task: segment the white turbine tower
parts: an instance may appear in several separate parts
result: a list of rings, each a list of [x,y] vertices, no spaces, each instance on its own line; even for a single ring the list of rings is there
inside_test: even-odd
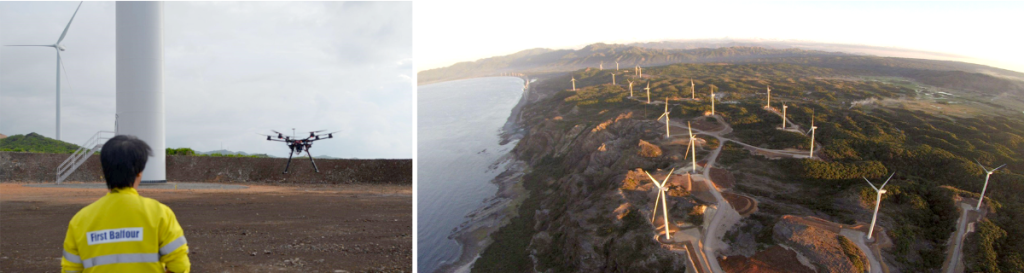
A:
[[[575,91],[576,91],[575,83],[576,81],[574,77],[573,76],[571,80],[572,84],[572,90]]]
[[[786,126],[786,110],[788,107],[788,106],[784,104],[782,108],[783,108],[783,118],[782,129],[785,130]]]
[[[603,70],[603,61],[601,61],[599,65],[599,70]]]
[[[695,90],[693,81],[691,78],[691,95],[692,99],[696,100],[695,99]]]
[[[871,181],[864,177],[865,181],[877,192],[876,201],[876,205],[869,230],[868,237],[867,237],[870,241],[873,233],[873,229],[875,225],[877,217],[877,213],[879,208],[882,195],[885,193],[884,187],[889,181],[895,173],[894,171],[888,179],[884,182],[882,186],[876,188],[871,182]]]
[[[65,47],[61,43],[65,37],[73,20],[84,1],[79,4],[68,23],[59,37],[55,44],[49,45],[7,45],[10,46],[21,46],[44,47],[51,47],[55,49],[57,62],[56,67],[56,133],[55,135],[57,140],[61,140],[61,106],[62,106],[60,81],[61,75],[61,70],[63,67],[66,75],[66,69],[63,64],[60,54],[61,51],[65,51]]]
[[[643,78],[642,77],[642,67],[638,66],[638,73],[639,77]]]
[[[629,85],[630,97],[631,99],[633,96],[633,84],[634,82],[630,80],[628,80]]]
[[[710,98],[712,109],[711,114],[712,116],[715,115],[715,102],[714,87],[709,87],[711,92]]]
[[[647,103],[650,104],[650,92],[649,81],[647,84],[647,87],[645,88],[647,95]]]
[[[767,104],[766,108],[768,109],[772,108],[770,106],[770,98],[771,90],[769,85],[767,88]]]
[[[810,144],[809,158],[813,159],[814,144],[815,140],[816,126],[814,126],[814,117],[813,108],[812,110],[812,116],[810,130],[808,131],[812,136]]]
[[[977,205],[975,209],[980,211],[980,206],[981,206],[984,198],[985,190],[986,192],[988,182],[991,175],[992,174],[999,169],[1005,166],[1007,164],[1004,164],[994,169],[990,170],[984,167],[980,162],[976,160],[976,161],[981,168],[986,172],[986,177],[982,192]]]
[[[689,150],[693,152],[691,152],[692,164],[692,168],[691,173],[696,173],[696,157],[695,144],[695,140],[694,136],[692,132],[692,128],[690,123],[688,120],[688,130],[690,142],[690,146]]]
[[[133,135],[146,142],[152,149],[152,157],[148,160],[141,179],[143,183],[155,183],[166,182],[164,97],[163,84],[163,2],[115,2],[116,77],[116,134]]]
[[[619,69],[619,64],[616,60],[615,65],[616,63],[616,71],[620,70]]]
[[[670,132],[669,107],[668,98],[666,98],[665,103],[665,112],[656,120],[661,120],[661,118],[665,117],[666,131],[666,138],[670,138]]]
[[[660,183],[648,172],[644,171],[647,175],[653,182],[658,188],[658,196],[655,203],[654,209],[652,212],[652,222],[654,221],[654,217],[656,217],[657,205],[659,198],[663,206],[663,211],[666,239],[670,241],[671,237],[669,226],[669,220],[667,210],[667,196],[665,196],[668,189],[667,186],[667,182],[671,176],[674,170],[674,167],[666,176],[666,178]]]
[[[614,73],[610,74],[612,75],[612,80],[614,86],[616,83],[615,79],[615,75]]]

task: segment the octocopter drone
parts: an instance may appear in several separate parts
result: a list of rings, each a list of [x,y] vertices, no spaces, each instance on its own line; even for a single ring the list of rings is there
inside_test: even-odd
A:
[[[338,131],[327,133],[319,133],[327,130],[311,131],[308,137],[302,138],[297,138],[293,136],[285,136],[284,134],[274,130],[270,130],[278,135],[275,136],[263,134],[260,135],[266,136],[268,141],[276,141],[283,142],[288,146],[290,150],[288,162],[283,173],[288,173],[288,169],[293,155],[299,155],[304,151],[305,151],[316,172],[320,173],[309,151],[313,143],[313,142],[321,140],[333,138],[333,134]]]

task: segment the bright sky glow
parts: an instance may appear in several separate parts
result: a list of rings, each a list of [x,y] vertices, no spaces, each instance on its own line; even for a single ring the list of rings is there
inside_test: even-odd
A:
[[[634,1],[423,1],[414,4],[415,42],[414,49],[417,71],[447,66],[457,62],[504,55],[531,48],[576,48],[595,42],[618,43],[686,39],[729,38],[744,39],[794,40],[904,48],[965,56],[970,62],[1024,72],[1020,15],[1024,10],[1024,2],[812,2]]]

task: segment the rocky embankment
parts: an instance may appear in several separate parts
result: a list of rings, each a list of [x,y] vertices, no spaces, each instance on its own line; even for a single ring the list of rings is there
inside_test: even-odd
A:
[[[293,158],[288,174],[282,174],[287,158],[244,158],[177,156],[167,156],[167,181],[194,182],[296,184],[342,184],[355,183],[412,185],[412,159],[318,159],[314,160],[321,173],[316,173],[307,158]],[[64,154],[55,154],[0,152],[0,182],[54,182],[56,169],[70,155]],[[98,182],[103,181],[101,168],[98,156],[92,156],[65,181]]]
[[[834,230],[829,227],[806,222],[797,217],[787,216],[781,218],[775,225],[773,229],[773,236],[775,241],[790,247],[805,257],[817,268],[817,272],[828,272],[833,273],[848,272],[852,273],[863,272],[868,262],[866,255],[854,246],[845,248],[842,242],[845,238]],[[859,260],[860,267],[855,264],[856,260]]]

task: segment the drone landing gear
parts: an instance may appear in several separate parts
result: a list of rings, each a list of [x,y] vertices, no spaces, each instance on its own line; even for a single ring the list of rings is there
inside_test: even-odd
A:
[[[290,151],[289,156],[289,158],[287,162],[286,167],[283,173],[286,174],[288,173],[288,168],[289,168],[292,157],[292,153]]]
[[[319,173],[319,171],[311,155],[307,148],[306,152],[308,157],[309,157],[310,161],[312,164],[316,172]]]

